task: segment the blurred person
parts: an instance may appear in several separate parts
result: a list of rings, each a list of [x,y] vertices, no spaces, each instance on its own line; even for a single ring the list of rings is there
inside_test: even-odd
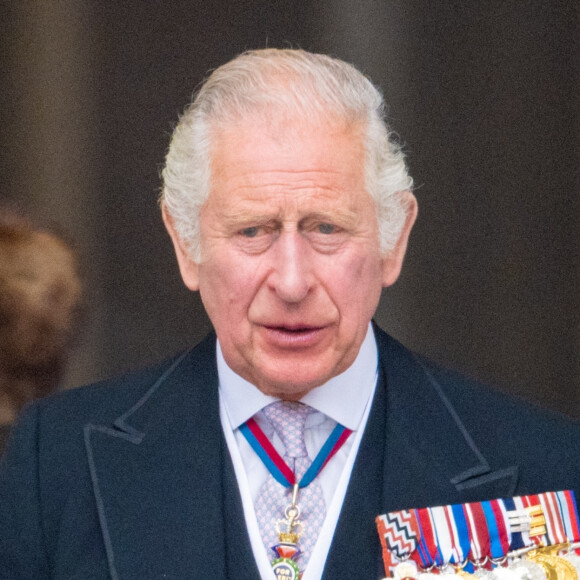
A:
[[[35,227],[31,222],[13,212],[0,209],[0,454],[3,452],[11,426],[26,403],[55,391],[61,383],[73,337],[77,328],[82,292],[77,257],[74,251],[64,239],[55,233]]]
[[[22,414],[0,467],[0,575],[3,580],[124,580],[377,579],[384,575],[375,517],[389,511],[580,487],[580,468],[568,450],[580,448],[579,423],[500,394],[414,354],[372,322],[382,289],[397,282],[418,208],[404,159],[385,122],[383,100],[378,90],[357,69],[339,60],[302,51],[269,49],[244,53],[212,72],[174,130],[163,174],[162,216],[173,243],[184,284],[200,295],[215,331],[193,349],[149,369],[38,401]]]

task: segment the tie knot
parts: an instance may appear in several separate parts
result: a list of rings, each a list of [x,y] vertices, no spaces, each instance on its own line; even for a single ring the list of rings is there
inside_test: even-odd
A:
[[[292,458],[308,456],[304,440],[304,428],[306,419],[309,414],[314,411],[311,407],[299,402],[278,401],[269,405],[263,409],[265,415],[284,444],[286,451],[285,455]]]

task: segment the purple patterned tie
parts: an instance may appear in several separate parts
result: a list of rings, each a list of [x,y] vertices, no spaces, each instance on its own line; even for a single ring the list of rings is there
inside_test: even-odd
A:
[[[284,444],[285,448],[284,460],[295,473],[298,482],[313,461],[308,456],[304,441],[304,427],[307,416],[315,410],[302,403],[279,401],[264,408],[263,412]],[[259,493],[255,506],[257,519],[263,541],[267,549],[270,559],[274,559],[274,553],[270,548],[279,542],[276,526],[277,521],[284,518],[284,509],[291,503],[292,490],[281,485],[269,474]],[[320,483],[316,479],[306,487],[300,489],[297,503],[300,509],[300,519],[303,523],[304,531],[298,543],[301,553],[297,560],[301,570],[305,569],[325,518],[326,508]]]

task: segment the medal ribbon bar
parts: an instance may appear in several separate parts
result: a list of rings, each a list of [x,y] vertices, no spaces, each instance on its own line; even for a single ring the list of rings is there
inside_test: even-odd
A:
[[[382,547],[386,575],[400,580],[418,578],[426,580],[433,574],[447,575],[455,573],[466,576],[471,569],[480,577],[487,576],[494,580],[579,580],[576,568],[580,569],[580,521],[574,491],[565,490],[510,498],[399,511],[377,516],[376,521]]]

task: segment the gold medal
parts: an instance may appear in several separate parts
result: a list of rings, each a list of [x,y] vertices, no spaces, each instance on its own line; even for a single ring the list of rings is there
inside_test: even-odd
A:
[[[554,545],[531,551],[527,556],[527,558],[543,567],[548,577],[548,580],[578,580],[578,575],[576,569],[572,563],[566,559],[558,555],[563,546],[561,545]]]

